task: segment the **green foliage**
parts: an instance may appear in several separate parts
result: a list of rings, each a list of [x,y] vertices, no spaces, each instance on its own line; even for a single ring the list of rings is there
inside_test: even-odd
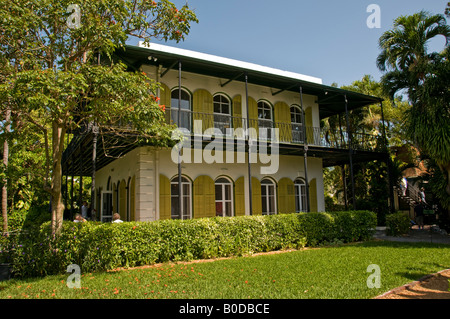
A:
[[[114,134],[118,137],[125,132],[136,137],[129,143],[169,146],[172,127],[165,124],[163,111],[159,107],[155,97],[157,85],[134,67],[131,73],[124,64],[118,61],[114,53],[123,48],[129,37],[137,37],[146,43],[155,38],[179,41],[183,40],[190,30],[190,24],[199,21],[186,4],[179,9],[168,0],[150,1],[141,0],[131,1],[116,0],[104,1],[77,0],[76,8],[71,0],[26,0],[10,1],[0,0],[0,110],[8,109],[19,116],[21,121],[31,124],[42,136],[45,147],[43,189],[51,193],[54,227],[62,222],[63,210],[60,181],[62,176],[61,163],[66,133],[94,122],[100,127],[100,134]],[[1,169],[0,177],[5,176]]]
[[[432,158],[444,173],[446,193],[450,196],[450,118],[450,97],[448,87],[450,75],[450,55],[449,51],[450,35],[450,29],[444,15],[438,14],[433,15],[424,11],[412,15],[395,18],[393,29],[385,32],[379,39],[379,45],[382,50],[377,59],[378,68],[385,73],[381,80],[384,92],[392,99],[400,91],[406,91],[411,107],[405,114],[405,129],[408,139],[420,148],[421,155]],[[442,52],[427,52],[429,41],[440,36],[445,37],[445,46]]]
[[[408,233],[410,228],[410,221],[409,217],[405,214],[400,212],[398,212],[386,216],[386,233],[387,235],[396,236],[400,236]]]
[[[27,209],[23,209],[15,210],[8,215],[8,232],[15,232],[23,230],[27,230],[28,231],[33,228],[40,227],[41,224],[50,220],[50,213],[48,205],[38,206],[34,205]],[[0,226],[4,222],[0,216]]]
[[[233,256],[291,248],[301,248],[306,245],[311,246],[340,242],[348,242],[370,239],[376,224],[376,217],[374,213],[366,211],[351,211],[349,212],[285,214],[267,216],[246,216],[222,218],[210,218],[186,220],[164,220],[152,222],[125,222],[120,224],[91,222],[83,223],[64,222],[59,236],[55,238],[51,235],[50,223],[44,223],[40,229],[27,231],[2,241],[0,259],[13,263],[15,277],[39,276],[66,272],[67,265],[78,264],[84,272],[137,266],[162,262]]]

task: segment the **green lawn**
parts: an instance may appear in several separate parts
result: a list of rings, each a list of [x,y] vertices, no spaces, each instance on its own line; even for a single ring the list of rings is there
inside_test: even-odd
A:
[[[339,299],[372,298],[393,288],[418,279],[427,274],[450,268],[450,245],[442,245],[419,243],[378,242],[380,241],[347,245],[247,257],[239,257],[202,263],[168,263],[160,266],[115,272],[91,273],[81,274],[81,289],[67,288],[66,281],[70,274],[25,280],[12,280],[0,283],[0,299],[14,298],[147,298],[220,298],[233,299],[237,298],[300,299],[305,298],[328,299]],[[377,264],[381,271],[381,288],[367,288],[367,278],[372,274],[366,271],[370,264]]]

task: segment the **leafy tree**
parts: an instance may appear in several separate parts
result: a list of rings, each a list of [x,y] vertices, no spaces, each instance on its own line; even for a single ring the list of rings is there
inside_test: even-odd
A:
[[[387,201],[389,195],[388,184],[388,176],[386,163],[375,161],[377,162],[359,163],[354,163],[354,176],[356,196],[356,200],[358,209],[368,209],[376,212],[380,223],[384,223],[384,217],[388,210]],[[344,89],[383,98],[383,113],[386,126],[385,128],[389,146],[401,146],[408,143],[406,133],[403,128],[403,113],[410,108],[409,103],[402,100],[402,96],[398,96],[392,101],[383,92],[381,83],[376,81],[370,75],[366,75],[360,80],[355,81],[350,85],[340,87]],[[374,104],[363,108],[350,111],[349,121],[353,132],[363,132],[380,136],[383,131],[381,104]],[[333,194],[336,200],[333,204],[343,207],[344,199],[343,187],[344,183],[341,168],[336,167],[325,170],[324,175],[324,183],[329,193]],[[325,125],[332,127],[334,131],[339,131],[339,120],[338,116],[334,116],[327,119]],[[400,178],[399,172],[391,165],[391,178],[395,179]],[[348,167],[344,171],[347,178],[346,182],[349,186],[350,184]],[[351,192],[348,192],[348,197],[352,196]],[[340,122],[345,123],[343,118]],[[329,199],[327,203],[332,204]],[[327,208],[332,207],[330,204]]]
[[[382,76],[383,89],[392,99],[399,91],[406,91],[411,107],[406,114],[406,131],[410,140],[417,144],[422,153],[431,157],[444,173],[446,180],[446,192],[450,195],[450,111],[448,82],[449,84],[449,54],[448,45],[450,38],[450,28],[446,23],[445,17],[440,14],[432,15],[423,11],[410,16],[401,16],[395,20],[393,29],[385,32],[378,41],[381,51],[377,59],[378,68],[386,73]],[[444,36],[446,40],[446,48],[440,53],[428,53],[428,41],[438,36]]]
[[[99,126],[100,132],[119,134],[125,131],[135,134],[139,141],[165,145],[169,142],[171,129],[163,120],[164,114],[154,97],[157,87],[145,74],[138,72],[127,72],[124,64],[111,62],[113,52],[124,45],[129,37],[140,37],[147,43],[153,38],[181,41],[189,33],[190,23],[197,21],[195,15],[186,5],[179,9],[170,1],[120,0],[98,1],[79,0],[75,6],[72,0],[24,0],[10,1],[0,0],[0,56],[6,57],[10,65],[18,66],[14,72],[10,72],[0,90],[4,100],[12,100],[13,110],[25,121],[34,125],[44,135],[46,174],[43,187],[51,194],[52,226],[55,232],[61,227],[64,208],[61,191],[62,168],[61,163],[65,137],[68,131],[93,123]]]

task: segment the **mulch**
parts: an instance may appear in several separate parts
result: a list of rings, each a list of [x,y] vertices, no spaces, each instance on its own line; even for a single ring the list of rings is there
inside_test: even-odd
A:
[[[450,268],[437,273],[425,276],[418,280],[394,289],[374,298],[375,299],[450,299]]]

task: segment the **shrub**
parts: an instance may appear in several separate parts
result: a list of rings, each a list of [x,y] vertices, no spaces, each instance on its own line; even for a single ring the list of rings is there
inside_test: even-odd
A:
[[[298,248],[336,242],[348,242],[369,239],[376,224],[376,214],[366,211],[352,212],[282,214],[267,216],[220,217],[186,220],[163,220],[151,222],[126,222],[119,224],[92,222],[82,223],[64,222],[60,234],[55,238],[51,235],[50,222],[45,223],[38,229],[23,232],[18,236],[11,236],[5,246],[5,241],[0,242],[0,258],[7,256],[13,264],[14,275],[18,277],[39,276],[52,274],[65,273],[68,265],[78,264],[84,272],[114,269],[120,267],[132,267],[162,262],[233,256],[291,248]]]
[[[410,221],[409,217],[405,214],[400,212],[398,212],[386,216],[386,233],[387,235],[396,236],[400,236],[408,233],[410,228]]]

